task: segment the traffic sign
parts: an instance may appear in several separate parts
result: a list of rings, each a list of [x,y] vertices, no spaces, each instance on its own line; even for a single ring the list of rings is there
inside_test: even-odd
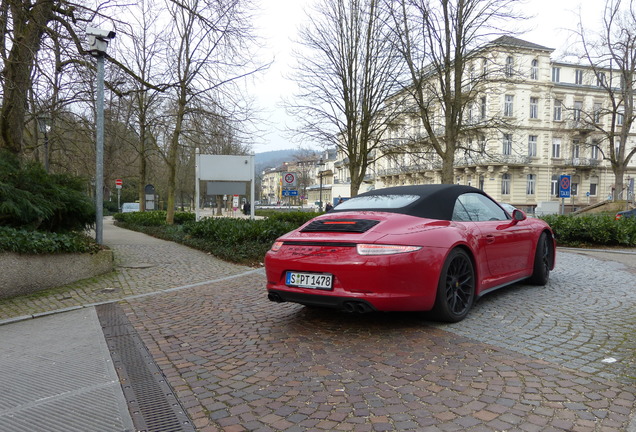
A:
[[[571,194],[571,179],[569,175],[562,175],[560,176],[559,187],[559,197],[562,198],[570,198]]]
[[[122,183],[123,185],[122,179],[116,179],[115,184],[116,182],[116,187],[117,189],[121,189],[122,187]]]
[[[282,196],[298,196],[298,190],[291,190],[287,189],[282,191]]]
[[[292,187],[296,187],[297,185],[297,177],[296,173],[290,172],[285,172],[283,176],[283,187],[287,188]]]

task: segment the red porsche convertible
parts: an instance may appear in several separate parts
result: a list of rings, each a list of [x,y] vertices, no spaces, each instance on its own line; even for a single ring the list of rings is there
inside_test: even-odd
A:
[[[466,316],[476,298],[495,289],[523,280],[535,285],[545,285],[555,264],[556,243],[551,228],[542,220],[527,217],[521,210],[516,209],[510,214],[484,192],[469,186],[437,184],[393,187],[360,194],[277,239],[265,258],[268,298],[275,302],[294,302],[310,306],[339,308],[351,312],[392,311],[432,311],[438,320],[455,323]]]

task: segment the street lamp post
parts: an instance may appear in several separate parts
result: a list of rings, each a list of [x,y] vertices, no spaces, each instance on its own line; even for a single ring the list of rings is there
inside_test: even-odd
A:
[[[323,207],[322,193],[323,187],[323,176],[324,172],[321,167],[324,167],[324,163],[322,159],[322,157],[319,161],[318,166],[319,172],[318,170],[319,180],[319,211],[322,211]]]
[[[104,129],[104,60],[109,41],[115,37],[115,32],[89,27],[87,27],[88,42],[89,46],[88,52],[96,58],[97,62],[96,91],[96,162],[95,185],[96,227],[96,242],[103,245],[103,151]]]
[[[50,127],[49,122],[50,118],[48,114],[42,114],[37,117],[38,126],[39,130],[44,136],[44,166],[47,173],[49,172],[49,149],[48,132]]]
[[[323,183],[323,171],[319,171],[319,182],[320,186],[319,193],[319,211],[322,211],[323,207],[322,195]]]

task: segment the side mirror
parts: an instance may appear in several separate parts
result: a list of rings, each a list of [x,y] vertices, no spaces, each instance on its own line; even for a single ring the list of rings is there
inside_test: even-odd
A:
[[[521,210],[517,209],[515,209],[512,214],[512,216],[513,220],[517,222],[522,221],[527,219],[527,217],[525,213]]]

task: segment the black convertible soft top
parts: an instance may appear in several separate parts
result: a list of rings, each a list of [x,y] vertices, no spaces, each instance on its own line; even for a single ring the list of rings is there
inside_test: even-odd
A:
[[[338,205],[331,212],[350,211],[376,211],[400,213],[425,218],[444,220],[451,220],[456,200],[458,196],[467,193],[477,193],[485,196],[489,196],[481,190],[473,187],[453,184],[430,184],[426,185],[415,185],[391,187],[372,191],[360,194],[344,203],[350,205]],[[394,196],[397,195],[407,195],[416,196],[420,197],[404,207],[393,208],[379,207],[359,207],[351,208],[357,198],[361,197],[384,196]],[[369,200],[369,205],[373,202]]]

